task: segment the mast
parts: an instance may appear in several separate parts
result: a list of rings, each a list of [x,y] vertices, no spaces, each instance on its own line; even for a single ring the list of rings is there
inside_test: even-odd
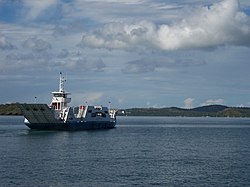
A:
[[[60,72],[60,76],[59,87],[59,92],[64,92],[64,82],[66,82],[66,81],[62,75],[62,72]]]

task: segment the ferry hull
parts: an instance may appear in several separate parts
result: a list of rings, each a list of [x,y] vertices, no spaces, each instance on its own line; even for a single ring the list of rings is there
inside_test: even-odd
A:
[[[52,123],[54,124],[46,123],[25,123],[26,127],[27,125],[30,129],[41,130],[55,130],[72,131],[89,130],[104,129],[108,129],[115,128],[116,122],[105,122],[101,121],[99,122],[85,122],[67,123]]]

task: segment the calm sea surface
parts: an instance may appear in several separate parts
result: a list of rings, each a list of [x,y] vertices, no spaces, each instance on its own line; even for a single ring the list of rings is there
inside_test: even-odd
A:
[[[0,186],[7,187],[48,187],[81,186],[98,187],[163,186],[216,186],[220,187],[227,186],[237,187],[250,186],[250,118],[217,118],[151,117],[118,117],[117,128],[108,130],[72,132],[44,131],[29,130],[23,123],[23,117],[0,116]]]

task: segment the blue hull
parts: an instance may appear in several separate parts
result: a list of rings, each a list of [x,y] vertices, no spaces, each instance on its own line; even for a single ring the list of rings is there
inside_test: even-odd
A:
[[[108,129],[115,128],[116,122],[103,122],[99,121],[101,122],[88,122],[70,123],[32,123],[34,124],[29,123],[25,123],[30,129],[43,130],[55,130],[72,131],[87,130],[104,129]]]

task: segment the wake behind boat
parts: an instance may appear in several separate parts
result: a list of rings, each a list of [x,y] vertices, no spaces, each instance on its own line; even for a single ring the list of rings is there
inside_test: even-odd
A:
[[[49,106],[46,104],[29,104],[23,103],[18,105],[22,112],[25,118],[24,122],[28,127],[32,129],[43,130],[80,130],[101,129],[105,129],[114,128],[116,124],[116,111],[104,106],[97,106],[81,105],[78,107],[72,107],[68,106],[72,99],[67,96],[71,93],[64,91],[64,87],[65,79],[60,72],[60,78],[59,91],[52,92],[53,95],[51,103]]]

